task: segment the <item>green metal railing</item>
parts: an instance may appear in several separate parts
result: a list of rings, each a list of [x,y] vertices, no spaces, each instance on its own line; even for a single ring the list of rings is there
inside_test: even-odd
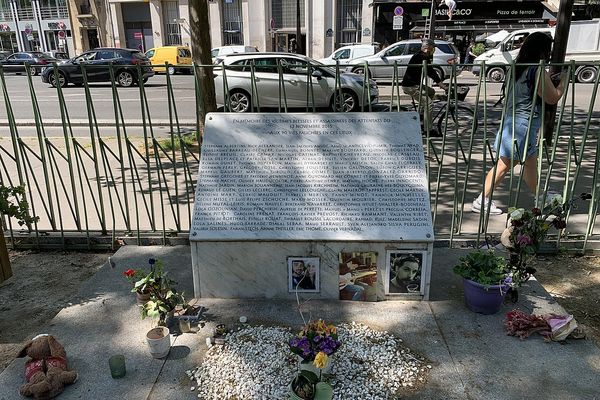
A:
[[[162,243],[190,229],[202,134],[199,113],[203,106],[198,64],[192,67],[192,76],[152,78],[145,83],[143,66],[128,67],[138,88],[123,88],[118,85],[121,66],[111,65],[109,69],[110,80],[102,87],[94,86],[94,74],[100,70],[93,66],[81,65],[82,88],[63,87],[49,88],[27,70],[24,77],[16,78],[0,69],[0,87],[4,101],[0,139],[0,183],[13,186],[25,185],[32,213],[41,219],[24,232],[17,229],[14,220],[2,218],[12,247],[24,246],[72,248],[76,247],[93,248],[99,244],[98,237],[107,237],[112,244],[120,236],[129,236],[141,243],[146,236],[159,235]],[[460,239],[482,241],[487,235],[500,233],[506,224],[506,217],[470,213],[470,201],[480,193],[488,170],[494,169],[499,145],[493,146],[497,131],[503,127],[507,101],[501,107],[493,107],[500,86],[485,79],[488,68],[484,63],[478,78],[470,78],[471,95],[461,102],[458,93],[466,79],[459,74],[466,65],[453,65],[447,68],[449,90],[444,98],[413,100],[404,94],[401,85],[402,67],[395,63],[389,86],[379,83],[380,101],[373,104],[374,87],[369,73],[378,66],[365,65],[360,85],[351,86],[339,64],[326,68],[316,65],[295,65],[295,78],[307,87],[299,100],[289,93],[290,65],[277,60],[275,65],[215,66],[218,98],[225,113],[233,108],[232,99],[239,88],[235,83],[236,76],[246,74],[248,106],[255,112],[319,112],[342,109],[347,104],[358,104],[354,111],[373,112],[400,112],[432,106],[433,113],[424,113],[424,143],[434,226],[437,238],[447,238],[451,244]],[[600,155],[598,114],[595,105],[600,77],[600,64],[594,64],[596,81],[587,85],[573,83],[579,64],[572,62],[563,65],[572,80],[558,106],[558,119],[552,135],[544,135],[543,122],[537,156],[538,186],[534,196],[526,194],[522,175],[512,170],[498,192],[490,195],[506,206],[532,206],[542,200],[551,187],[558,188],[564,198],[572,198],[583,192],[590,193],[591,199],[570,212],[567,233],[584,247],[599,236],[596,224]],[[264,68],[270,69],[278,99],[276,105],[265,103]],[[317,86],[327,79],[331,96],[323,103],[317,93]],[[508,68],[505,93],[509,93],[515,82],[514,65]],[[428,130],[440,127],[443,134],[441,138],[431,137]],[[54,68],[49,76],[60,82],[60,68]],[[59,106],[52,116],[47,110],[49,101]],[[518,165],[524,165],[526,155],[515,155]],[[541,75],[536,74],[535,89],[540,85]],[[545,106],[536,96],[533,103],[540,103],[543,113]],[[584,91],[586,95],[576,97],[576,91]],[[23,102],[32,110],[24,113]],[[84,103],[84,111],[74,111]],[[292,109],[299,101],[305,104]],[[76,243],[72,237],[84,238]],[[26,118],[32,126],[23,125]],[[74,103],[71,97],[82,98]],[[538,72],[548,66],[541,64]]]

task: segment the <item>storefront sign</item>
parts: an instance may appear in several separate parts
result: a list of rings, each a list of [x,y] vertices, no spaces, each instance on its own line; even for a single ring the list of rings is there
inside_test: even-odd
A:
[[[457,7],[453,13],[453,20],[493,20],[497,19],[501,20],[505,20],[509,19],[516,20],[528,18],[535,19],[543,19],[544,7],[541,2],[521,2],[495,1],[493,2],[457,2]],[[436,10],[436,16],[444,18],[448,13],[448,8],[443,7]]]

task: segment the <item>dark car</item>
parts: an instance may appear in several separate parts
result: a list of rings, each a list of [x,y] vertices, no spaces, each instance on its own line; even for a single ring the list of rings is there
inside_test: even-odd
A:
[[[0,61],[0,63],[3,67],[5,72],[11,72],[22,73],[26,72],[26,66],[29,65],[29,71],[31,75],[37,75],[42,69],[44,67],[57,60],[46,54],[41,52],[19,52],[10,55],[5,59]]]
[[[140,65],[143,83],[155,74],[148,58],[138,50],[117,48],[97,48],[74,58],[57,64],[56,69],[52,66],[45,68],[41,76],[43,82],[56,86],[64,87],[68,84],[80,85],[84,83],[83,70],[85,69],[86,77],[88,82],[111,82],[110,66],[112,63],[115,82],[124,87],[129,87],[138,82],[138,65]]]
[[[11,54],[12,54],[12,52],[6,51],[0,51],[0,60],[4,60],[5,59]]]

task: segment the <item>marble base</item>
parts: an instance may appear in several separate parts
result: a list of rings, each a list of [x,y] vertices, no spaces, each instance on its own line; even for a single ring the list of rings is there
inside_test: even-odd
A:
[[[422,242],[417,243],[403,242],[320,242],[308,241],[286,242],[236,241],[226,242],[200,241],[191,243],[193,273],[195,297],[214,298],[252,298],[295,299],[296,293],[289,293],[287,257],[320,257],[320,291],[316,293],[299,293],[300,298],[331,299],[339,299],[339,268],[338,253],[343,252],[377,252],[377,284],[376,288],[378,300],[428,300],[430,280],[432,243]],[[427,262],[422,267],[421,277],[423,290],[421,294],[404,296],[385,296],[384,282],[386,269],[386,251],[394,249],[414,249],[428,252]]]

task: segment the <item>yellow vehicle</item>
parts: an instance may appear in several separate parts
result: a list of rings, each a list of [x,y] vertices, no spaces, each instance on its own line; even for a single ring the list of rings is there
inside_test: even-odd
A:
[[[155,72],[160,73],[164,73],[166,72],[171,75],[175,74],[176,72],[191,73],[192,56],[189,48],[184,46],[164,46],[150,49],[144,54],[149,58]],[[168,63],[168,67],[164,67]]]

